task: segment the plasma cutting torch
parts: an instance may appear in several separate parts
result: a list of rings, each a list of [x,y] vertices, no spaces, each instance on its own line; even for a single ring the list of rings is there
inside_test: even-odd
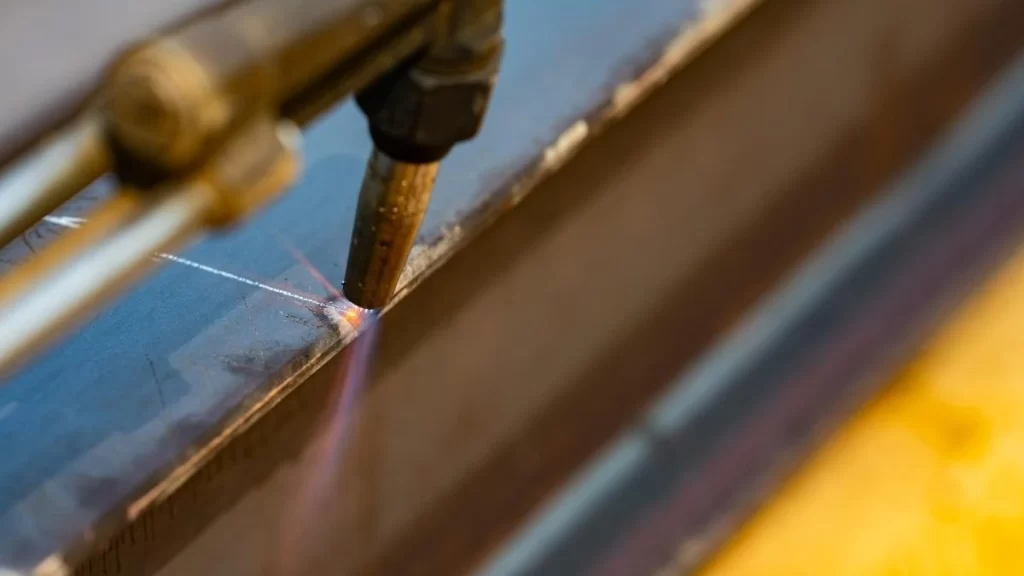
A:
[[[0,375],[6,374],[154,265],[153,254],[173,250],[206,230],[221,229],[242,220],[290,186],[301,171],[297,128],[352,94],[367,118],[374,146],[359,197],[343,289],[347,298],[363,308],[383,308],[391,298],[427,207],[439,162],[455,144],[473,137],[482,124],[502,52],[501,0],[240,0],[204,14],[171,31],[141,42],[113,62],[89,106],[61,131],[12,164],[0,178],[0,241],[5,245],[106,172],[114,173],[119,190],[87,217],[87,221],[0,278]]]

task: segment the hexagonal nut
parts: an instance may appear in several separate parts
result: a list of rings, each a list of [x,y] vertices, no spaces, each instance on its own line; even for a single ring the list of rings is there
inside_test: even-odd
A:
[[[495,70],[489,68],[472,73],[452,74],[441,74],[415,69],[403,70],[382,79],[358,96],[357,101],[375,130],[398,142],[417,147],[447,149],[457,143],[474,137],[480,129],[494,83]]]

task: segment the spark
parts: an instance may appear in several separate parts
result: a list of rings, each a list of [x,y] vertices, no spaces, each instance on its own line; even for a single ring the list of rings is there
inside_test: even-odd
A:
[[[364,389],[376,342],[376,311],[362,308],[347,300],[301,252],[286,244],[287,249],[335,298],[331,300],[323,300],[254,280],[168,253],[156,253],[154,257],[260,289],[303,303],[315,305],[324,310],[341,331],[343,324],[350,326],[358,336],[349,348],[348,362],[341,368],[323,421],[310,449],[304,459],[302,486],[282,526],[280,554],[277,559],[282,574],[300,574],[304,565],[314,560],[317,551],[333,533],[329,528],[323,510],[332,503],[354,427],[356,404]],[[84,218],[65,216],[45,216],[44,221],[67,228],[78,228],[86,222]],[[11,412],[5,407],[3,417]]]
[[[344,330],[343,323],[357,331],[374,315],[373,311],[359,307],[346,299],[307,258],[296,249],[282,242],[299,262],[321,283],[334,295],[334,299],[326,300],[310,294],[304,294],[290,286],[286,288],[255,280],[169,253],[156,253],[157,258],[195,269],[230,280],[279,295],[304,304],[313,305],[325,311],[329,317],[340,329]],[[45,216],[43,221],[67,228],[78,228],[86,222],[84,218],[68,216]]]
[[[318,281],[337,299],[333,303],[332,311],[336,314],[335,321],[343,321],[357,331],[373,315],[372,311],[358,306],[347,300],[344,296],[308,258],[298,249],[282,238],[278,238],[279,243]]]
[[[188,266],[209,273],[258,288],[305,303],[312,304],[322,307],[327,307],[331,305],[328,302],[301,295],[260,282],[192,261],[175,255],[160,252],[157,256],[162,259]]]
[[[332,307],[331,303],[314,297],[298,294],[294,291],[281,288],[238,275],[169,253],[157,253],[156,257],[237,282],[267,291],[296,301],[326,309]],[[67,228],[78,228],[87,221],[83,218],[64,216],[45,216],[43,221]]]
[[[340,319],[345,321],[349,326],[358,331],[366,324],[373,321],[377,316],[374,311],[360,307],[346,300],[335,301],[332,311],[338,315]]]
[[[342,294],[308,258],[299,250],[285,240],[278,238],[278,240],[307,271],[327,290],[336,298],[343,298]]]

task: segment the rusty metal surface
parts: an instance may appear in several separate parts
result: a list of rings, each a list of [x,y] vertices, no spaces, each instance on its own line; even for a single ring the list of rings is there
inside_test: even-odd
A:
[[[358,185],[369,146],[364,121],[352,105],[344,105],[312,126],[305,135],[309,168],[304,182],[271,209],[231,234],[211,240],[183,254],[60,347],[53,350],[0,389],[0,440],[6,451],[0,465],[0,562],[25,568],[73,542],[89,542],[92,526],[114,514],[135,518],[154,502],[147,490],[205,441],[217,437],[228,414],[241,413],[275,385],[278,390],[296,381],[289,377],[315,367],[352,335],[351,329],[326,317],[321,303],[328,293],[288,249],[296,246],[333,284],[340,281]],[[414,281],[492,214],[518,201],[535,178],[558,167],[599,124],[622,113],[751,2],[645,0],[641,3],[575,0],[568,2],[514,2],[507,13],[508,46],[501,77],[484,131],[473,143],[457,150],[441,169],[436,193],[424,223],[424,241],[414,252],[405,280]],[[0,266],[7,267],[77,222],[83,210],[108,192],[109,183],[102,182],[0,255]]]

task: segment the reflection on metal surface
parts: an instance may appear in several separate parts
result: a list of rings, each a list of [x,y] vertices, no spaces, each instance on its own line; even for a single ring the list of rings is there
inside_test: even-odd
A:
[[[55,141],[46,141],[41,146],[5,172],[0,175],[0,247],[9,243],[86,186],[109,170],[109,161],[99,124],[95,118],[88,117],[81,120]]]
[[[125,196],[116,199],[93,217],[89,227],[72,231],[42,253],[32,269],[18,269],[0,285],[0,373],[6,374],[29,358],[56,336],[57,329],[82,320],[87,310],[119,291],[152,265],[151,255],[172,249],[195,231],[199,217],[210,208],[210,194],[202,186],[192,186],[150,205],[137,198]],[[81,236],[91,236],[94,230],[100,232],[99,243],[82,251]],[[75,255],[70,262],[64,258],[70,253]],[[105,221],[114,225],[104,227]]]
[[[298,174],[298,131],[289,123],[276,124],[258,119],[251,123],[195,178],[147,193],[125,189],[101,206],[85,224],[65,235],[23,264],[0,278],[0,374],[5,376],[86,317],[97,306],[118,293],[152,267],[154,255],[172,250],[209,225],[222,225],[243,218],[287,187]]]

